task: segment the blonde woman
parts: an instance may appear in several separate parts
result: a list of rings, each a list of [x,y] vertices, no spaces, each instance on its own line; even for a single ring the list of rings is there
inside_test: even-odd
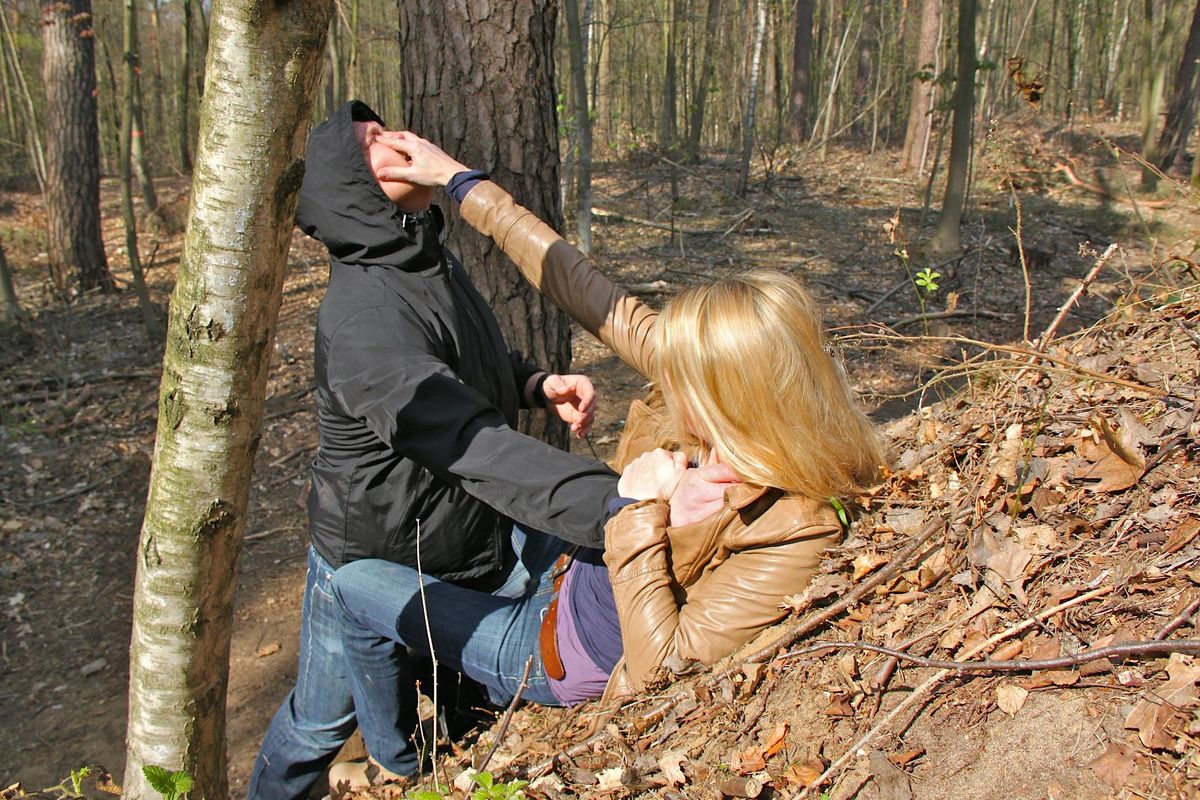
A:
[[[875,434],[826,348],[818,308],[797,280],[777,272],[755,271],[684,291],[656,313],[594,270],[584,257],[494,183],[413,134],[395,133],[380,138],[399,154],[395,165],[374,171],[381,183],[404,181],[423,186],[445,186],[468,223],[497,242],[530,282],[656,385],[655,401],[634,401],[617,455],[620,500],[612,505],[603,552],[578,551],[555,571],[531,569],[530,591],[519,597],[481,594],[443,584],[426,585],[436,656],[492,688],[498,699],[513,692],[518,666],[533,658],[526,699],[566,705],[602,693],[608,698],[646,690],[725,657],[783,616],[782,598],[801,591],[817,570],[822,551],[839,540],[842,530],[830,498],[857,493],[874,481],[882,457]],[[396,642],[424,650],[427,633],[413,596],[414,576],[398,565],[361,560],[337,570],[334,581],[359,719],[408,701],[379,688],[394,681],[371,678],[371,654]],[[367,739],[368,751],[388,769],[403,774],[415,770],[415,750],[404,750],[404,733]],[[402,727],[411,714],[393,716]]]

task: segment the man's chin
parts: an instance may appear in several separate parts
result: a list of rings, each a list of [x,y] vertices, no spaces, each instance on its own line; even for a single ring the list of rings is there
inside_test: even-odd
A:
[[[381,185],[385,193],[401,210],[410,213],[420,212],[428,209],[432,198],[432,188],[419,186],[403,182],[382,182]]]

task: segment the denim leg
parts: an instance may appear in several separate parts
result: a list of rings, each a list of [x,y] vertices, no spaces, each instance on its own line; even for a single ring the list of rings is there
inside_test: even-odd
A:
[[[530,533],[522,553],[524,568],[531,574],[520,597],[507,597],[500,593],[514,588],[511,580],[491,595],[422,575],[410,567],[379,560],[364,560],[345,565],[334,574],[333,590],[341,612],[341,626],[352,692],[355,696],[359,725],[371,755],[388,769],[401,774],[416,772],[418,755],[409,735],[417,726],[416,697],[406,651],[397,644],[428,654],[430,637],[439,663],[457,670],[488,687],[495,700],[514,696],[527,660],[533,656],[529,682],[522,697],[542,704],[557,704],[544,675],[538,640],[541,619],[553,593],[550,567],[564,547],[559,540]]]
[[[305,796],[355,728],[354,706],[344,659],[337,607],[331,588],[333,569],[310,546],[299,646],[299,666],[296,684],[272,720],[265,735],[250,781],[248,792],[249,800],[295,800]]]

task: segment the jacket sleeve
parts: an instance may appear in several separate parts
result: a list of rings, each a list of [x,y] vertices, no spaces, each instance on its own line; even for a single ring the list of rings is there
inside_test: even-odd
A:
[[[491,181],[483,181],[470,190],[461,205],[461,216],[479,232],[492,238],[516,265],[526,280],[571,316],[628,364],[645,377],[652,378],[655,352],[655,328],[657,313],[592,267],[587,258],[528,210],[515,203],[509,194]]]
[[[651,689],[672,675],[720,660],[786,615],[779,607],[784,597],[803,590],[819,567],[820,553],[836,539],[837,530],[823,525],[812,526],[810,535],[792,530],[781,534],[779,543],[760,545],[732,552],[685,591],[673,583],[668,563],[668,539],[665,531],[670,509],[666,502],[656,501],[626,507],[607,524],[605,560],[609,567],[625,651],[627,674],[631,685],[637,692]],[[738,513],[727,507],[720,515]]]
[[[514,380],[520,399],[520,406],[525,409],[530,407],[526,401],[524,389],[530,377],[539,372],[547,371],[525,360],[524,354],[519,351],[510,351],[509,356],[512,367]]]
[[[511,429],[500,410],[481,394],[462,382],[431,346],[420,325],[395,308],[381,307],[361,311],[342,323],[329,342],[328,373],[330,389],[347,415],[363,420],[376,437],[449,484],[460,487],[469,494],[516,521],[584,546],[602,546],[607,504],[616,494],[617,475],[601,463],[568,453]]]

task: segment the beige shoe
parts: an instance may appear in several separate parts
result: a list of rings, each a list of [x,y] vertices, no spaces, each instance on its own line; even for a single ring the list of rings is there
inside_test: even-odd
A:
[[[363,790],[373,785],[378,785],[386,783],[409,782],[409,778],[386,769],[373,759],[360,761],[346,761],[335,763],[328,770],[328,784],[334,797],[350,792]]]

